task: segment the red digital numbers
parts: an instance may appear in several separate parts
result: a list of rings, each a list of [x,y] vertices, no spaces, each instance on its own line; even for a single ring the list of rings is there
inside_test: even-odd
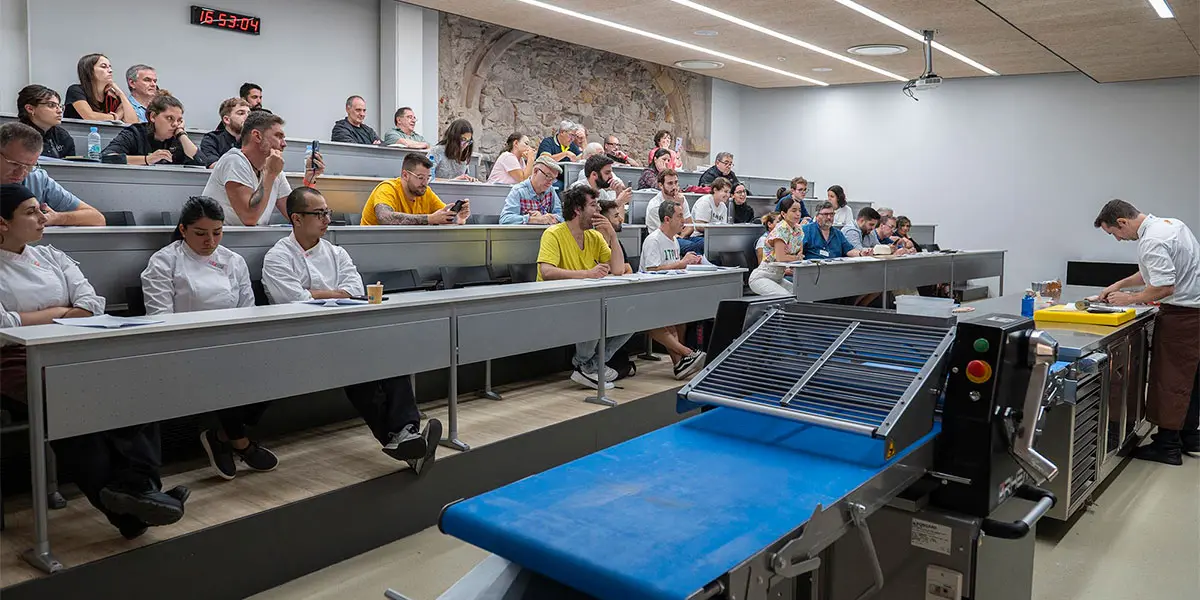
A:
[[[256,35],[260,33],[261,20],[257,17],[241,15],[204,7],[192,6],[192,21],[196,24],[239,31]]]
[[[200,16],[200,23],[204,25],[209,25],[213,24],[214,17],[213,16],[213,11],[206,9],[201,11]]]

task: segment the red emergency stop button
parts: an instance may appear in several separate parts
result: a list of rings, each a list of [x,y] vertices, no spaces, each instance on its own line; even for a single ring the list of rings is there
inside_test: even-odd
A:
[[[972,382],[978,384],[984,383],[990,379],[992,375],[992,368],[988,363],[981,360],[971,360],[966,367],[966,374],[968,379]]]

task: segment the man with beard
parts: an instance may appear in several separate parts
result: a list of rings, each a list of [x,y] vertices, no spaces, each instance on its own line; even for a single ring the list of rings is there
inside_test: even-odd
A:
[[[229,98],[222,103],[219,109],[220,123],[216,129],[205,134],[202,139],[198,158],[207,167],[211,168],[226,152],[239,145],[242,130],[250,109],[248,102],[240,98]]]
[[[432,162],[422,154],[408,153],[403,160],[401,177],[383,181],[372,191],[362,211],[361,225],[430,225],[465,224],[470,214],[470,199],[463,199],[460,210],[454,212],[454,206],[447,206],[428,185],[431,177]]]
[[[632,195],[632,190],[625,186],[623,182],[614,175],[612,167],[614,160],[603,154],[595,154],[586,160],[583,171],[585,178],[574,183],[571,187],[589,187],[597,192],[597,196],[600,202],[613,201],[618,205],[623,207],[628,203]]]

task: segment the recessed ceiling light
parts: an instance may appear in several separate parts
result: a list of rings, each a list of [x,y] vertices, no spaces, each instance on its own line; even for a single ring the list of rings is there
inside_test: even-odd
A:
[[[694,35],[706,37],[711,37],[719,35],[719,31],[708,29],[700,29],[693,31]]]
[[[757,68],[783,76],[822,86],[828,86],[828,83],[729,54],[709,49],[658,34],[571,10],[537,0],[516,0],[519,2],[545,10],[640,36],[687,49],[694,52]]]
[[[910,79],[873,66],[843,55],[759,25],[689,0],[670,0],[676,3],[755,31],[824,55],[831,58],[854,65],[902,82],[906,82]]]
[[[905,46],[890,44],[865,44],[851,47],[847,49],[847,52],[858,55],[869,56],[891,56],[905,53],[909,50]]]
[[[1160,18],[1173,18],[1173,12],[1165,0],[1148,0]]]
[[[834,0],[834,1],[893,29],[923,44],[925,39],[922,34],[906,27],[876,12],[862,6],[851,0]],[[932,47],[954,58],[990,75],[999,75],[999,73],[953,50],[938,42],[934,41]]]
[[[817,72],[829,72],[833,70],[832,68],[826,67],[817,67],[812,69],[812,71]]]
[[[725,64],[717,61],[703,60],[693,60],[682,60],[674,62],[674,66],[685,69],[696,70],[707,70],[724,68]]]

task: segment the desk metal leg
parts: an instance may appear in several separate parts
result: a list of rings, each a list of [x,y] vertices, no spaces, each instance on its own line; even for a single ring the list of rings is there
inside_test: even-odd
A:
[[[450,320],[451,353],[449,370],[448,411],[448,431],[441,441],[440,445],[459,451],[466,451],[471,448],[458,438],[458,358],[457,315],[452,313]]]
[[[643,360],[656,362],[663,360],[653,352],[653,339],[649,332],[645,332],[645,338],[646,336],[644,352],[637,357]]]
[[[605,358],[606,350],[606,315],[607,309],[606,302],[602,303],[601,317],[600,336],[598,341],[596,359],[598,366],[596,375],[598,380],[596,395],[584,398],[586,402],[612,407],[617,405],[616,401],[607,397],[606,392],[607,381],[606,374],[607,367]]]
[[[23,553],[22,558],[31,565],[47,573],[55,573],[64,567],[51,552],[48,534],[48,498],[45,415],[44,393],[39,351],[30,347],[27,351],[27,387],[29,414],[29,433],[30,451],[32,459],[31,472],[33,490],[34,528],[34,546]]]
[[[486,360],[485,363],[485,386],[481,396],[487,399],[498,401],[503,400],[502,396],[494,391],[492,388],[492,364],[490,360]]]

